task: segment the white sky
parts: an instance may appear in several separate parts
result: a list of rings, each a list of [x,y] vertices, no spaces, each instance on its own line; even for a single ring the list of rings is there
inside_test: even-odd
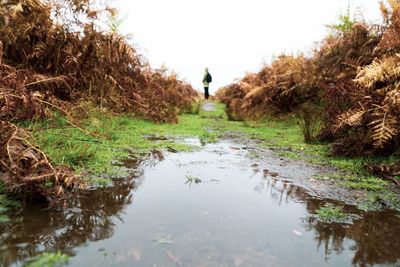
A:
[[[121,16],[124,20],[121,29],[121,33],[133,35],[134,44],[149,61],[153,68],[158,68],[163,64],[178,73],[179,77],[191,83],[195,89],[202,90],[202,79],[204,68],[208,66],[213,77],[213,82],[210,87],[210,92],[215,92],[219,87],[229,84],[249,71],[253,72],[259,70],[264,62],[269,62],[273,56],[283,52],[288,53],[306,52],[310,50],[314,43],[320,41],[328,32],[325,25],[337,22],[338,15],[346,11],[349,0],[190,0],[134,0],[122,1],[115,1]],[[366,21],[380,22],[379,0],[350,0],[350,4],[353,13],[359,9]]]

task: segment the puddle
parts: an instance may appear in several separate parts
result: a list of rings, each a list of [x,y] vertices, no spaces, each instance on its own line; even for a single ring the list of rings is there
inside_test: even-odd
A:
[[[215,104],[212,102],[207,101],[203,104],[202,108],[203,110],[208,111],[215,111]]]
[[[142,174],[139,178],[116,180],[114,188],[100,189],[88,192],[75,199],[71,209],[60,212],[29,209],[20,214],[10,215],[12,221],[0,225],[0,266],[22,266],[27,259],[44,251],[60,251],[71,255],[69,266],[341,266],[400,265],[400,215],[393,211],[363,212],[351,206],[344,206],[344,210],[356,215],[352,224],[324,223],[307,219],[318,208],[333,201],[313,197],[304,190],[294,184],[292,180],[309,178],[318,171],[302,163],[283,164],[279,157],[264,157],[256,162],[248,156],[252,150],[229,142],[208,144],[201,150],[188,153],[171,153],[153,155],[150,162],[141,162]],[[190,179],[197,179],[202,182],[186,183]]]

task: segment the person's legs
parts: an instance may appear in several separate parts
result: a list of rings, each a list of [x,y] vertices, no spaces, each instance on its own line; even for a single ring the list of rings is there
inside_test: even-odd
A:
[[[207,100],[209,97],[209,91],[208,93],[209,88],[208,87],[204,87],[205,93],[205,99]]]

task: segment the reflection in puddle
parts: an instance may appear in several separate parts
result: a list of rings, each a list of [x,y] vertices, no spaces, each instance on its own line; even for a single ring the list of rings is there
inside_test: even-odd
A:
[[[0,225],[0,266],[14,265],[21,266],[26,259],[44,251],[55,251],[60,250],[73,256],[70,261],[70,266],[339,266],[385,264],[400,264],[400,219],[398,213],[391,211],[364,213],[350,206],[345,206],[345,211],[358,215],[352,224],[326,223],[304,219],[330,201],[312,197],[303,190],[289,182],[297,177],[311,177],[317,171],[300,163],[292,163],[288,166],[282,165],[280,159],[265,155],[255,162],[246,156],[253,151],[231,143],[207,144],[203,150],[189,153],[161,153],[154,150],[145,162],[141,162],[133,158],[122,162],[125,167],[142,169],[140,177],[115,180],[115,186],[111,188],[94,190],[76,198],[69,209],[62,212],[42,211],[38,209],[30,209],[21,214],[11,215],[11,222]],[[201,179],[201,183],[185,184],[189,177]]]

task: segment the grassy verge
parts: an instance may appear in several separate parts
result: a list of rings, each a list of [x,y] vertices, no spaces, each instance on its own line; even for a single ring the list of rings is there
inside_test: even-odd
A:
[[[218,134],[207,129],[214,112],[201,111],[197,114],[181,114],[179,124],[158,124],[124,115],[115,115],[94,110],[86,118],[81,120],[80,124],[84,131],[75,127],[70,127],[65,118],[56,114],[55,119],[35,122],[27,122],[20,125],[31,131],[36,145],[47,154],[54,164],[70,167],[77,173],[89,174],[90,180],[93,184],[105,185],[109,182],[108,178],[125,176],[130,171],[116,163],[120,160],[139,157],[153,150],[167,149],[177,151],[187,151],[193,147],[174,141],[178,137],[198,137],[203,142],[215,141]],[[84,132],[92,133],[102,137],[95,137]]]
[[[333,180],[343,186],[354,189],[361,189],[380,194],[382,192],[392,198],[393,194],[388,189],[390,183],[367,173],[362,166],[365,160],[381,160],[377,159],[333,157],[328,156],[328,144],[306,144],[294,118],[289,117],[282,119],[267,119],[262,122],[242,122],[228,121],[224,111],[224,105],[215,102],[215,111],[209,111],[201,110],[195,114],[182,114],[178,124],[157,124],[127,116],[113,115],[96,111],[81,121],[82,126],[89,131],[104,136],[108,138],[95,138],[88,135],[76,128],[69,128],[64,118],[59,117],[55,120],[30,123],[26,125],[34,134],[36,144],[57,164],[69,166],[79,173],[89,173],[93,184],[107,185],[107,180],[103,177],[116,177],[126,175],[126,169],[113,165],[113,162],[126,158],[135,158],[154,149],[170,149],[181,151],[193,149],[189,146],[175,142],[174,137],[197,137],[204,143],[215,141],[219,137],[231,137],[250,138],[258,140],[260,146],[277,150],[278,154],[287,157],[305,160],[313,163],[334,166],[343,172],[339,174],[332,174],[314,178]]]
[[[278,155],[295,159],[302,159],[314,164],[332,166],[341,171],[340,173],[333,173],[328,176],[314,177],[318,179],[331,179],[336,181],[342,185],[354,189],[364,189],[374,191],[385,189],[390,183],[377,177],[372,175],[365,170],[364,165],[367,162],[381,162],[382,158],[361,157],[357,158],[333,157],[329,155],[329,145],[325,144],[308,144],[303,141],[301,131],[297,125],[294,118],[289,117],[281,120],[275,118],[266,120],[262,122],[253,123],[233,122],[227,122],[230,129],[245,133],[256,139],[262,140],[262,146],[277,150]]]

